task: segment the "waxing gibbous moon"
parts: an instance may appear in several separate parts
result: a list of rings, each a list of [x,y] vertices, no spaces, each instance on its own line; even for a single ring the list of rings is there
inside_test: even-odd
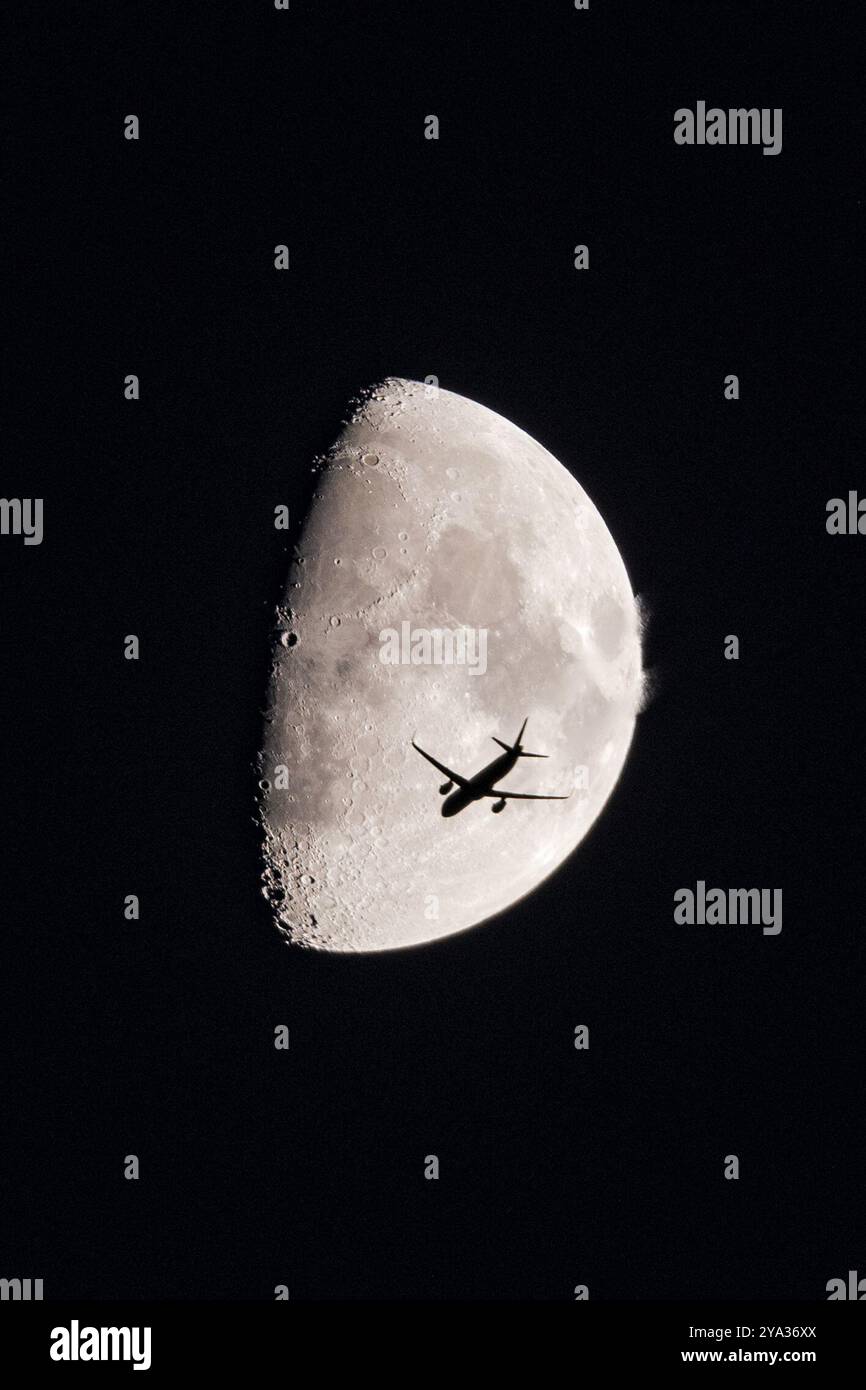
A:
[[[417,945],[464,930],[501,912],[533,890],[572,852],[593,825],[618,780],[633,734],[643,688],[639,611],[622,558],[600,514],[573,476],[530,435],[486,407],[446,390],[390,378],[361,398],[320,469],[278,617],[260,773],[265,892],[280,930],[290,942],[333,952],[370,952]],[[568,795],[567,801],[508,801],[502,814],[491,814],[492,800],[480,800],[449,820],[441,816],[443,777],[412,748],[413,737],[440,762],[469,777],[499,754],[493,735],[511,744],[528,716],[524,747],[549,757],[521,760],[502,782],[505,790]],[[387,634],[468,633],[465,650],[420,645],[418,664],[403,641],[401,658],[383,660]]]

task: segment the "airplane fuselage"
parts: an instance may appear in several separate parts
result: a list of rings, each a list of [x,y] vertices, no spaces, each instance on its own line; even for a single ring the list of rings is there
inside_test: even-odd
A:
[[[500,779],[512,770],[518,761],[518,753],[510,751],[502,754],[473,776],[466,785],[457,789],[445,797],[441,809],[442,816],[448,818],[457,814],[476,801],[480,800],[496,786]]]

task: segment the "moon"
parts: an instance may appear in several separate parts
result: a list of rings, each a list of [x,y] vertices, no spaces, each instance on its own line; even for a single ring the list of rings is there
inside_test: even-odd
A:
[[[495,916],[531,892],[571,854],[594,824],[619,778],[633,735],[643,689],[640,614],[623,560],[600,514],[571,473],[526,432],[483,405],[434,386],[390,377],[355,401],[347,424],[318,469],[314,497],[299,536],[284,602],[279,606],[259,774],[259,815],[263,840],[263,891],[286,941],[329,952],[374,952],[419,945],[465,930]],[[502,781],[504,790],[566,796],[568,800],[510,801],[494,816],[490,799],[476,801],[451,819],[441,816],[443,777],[411,747],[413,738],[443,764],[468,778],[499,754],[493,736],[512,744],[524,719],[529,720],[522,744],[547,760],[521,759]],[[423,636],[464,633],[448,645]]]

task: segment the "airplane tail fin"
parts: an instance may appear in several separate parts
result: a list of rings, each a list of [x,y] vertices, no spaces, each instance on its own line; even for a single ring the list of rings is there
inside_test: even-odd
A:
[[[513,751],[516,751],[519,757],[545,758],[549,756],[542,754],[522,751],[521,742],[528,720],[528,716],[524,721],[517,738]]]
[[[528,752],[524,752],[521,746],[521,740],[528,722],[528,717],[523,722],[521,728],[514,745],[510,745],[493,735],[493,741],[506,751],[515,753],[520,757],[547,758],[549,755]]]

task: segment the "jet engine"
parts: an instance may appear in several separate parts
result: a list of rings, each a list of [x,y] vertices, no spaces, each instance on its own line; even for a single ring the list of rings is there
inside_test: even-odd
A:
[[[442,784],[439,788],[439,793],[443,795],[451,791],[454,785],[454,783],[450,780]]]
[[[495,801],[491,809],[494,814],[498,814],[504,810],[506,804],[505,799],[500,799]]]

